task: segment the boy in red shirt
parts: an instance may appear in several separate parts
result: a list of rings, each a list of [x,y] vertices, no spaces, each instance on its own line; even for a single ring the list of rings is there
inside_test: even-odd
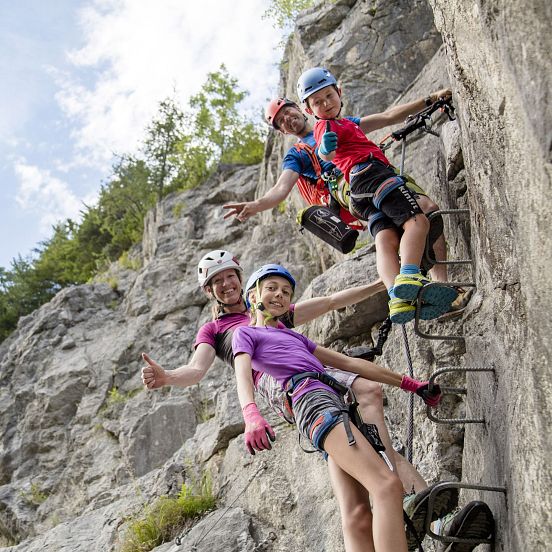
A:
[[[376,144],[368,139],[357,124],[348,118],[340,118],[342,106],[341,93],[334,76],[324,68],[313,68],[302,74],[297,85],[298,95],[306,105],[306,111],[318,119],[314,129],[314,136],[319,148],[318,153],[323,160],[330,161],[340,169],[350,183],[350,211],[359,219],[366,220],[377,211],[383,213],[374,229],[378,272],[386,286],[390,297],[389,306],[391,320],[395,323],[403,324],[413,319],[415,314],[414,303],[422,286],[430,281],[420,273],[420,265],[429,228],[429,222],[417,203],[414,193],[407,187],[404,179],[396,174],[388,160]],[[434,306],[449,306],[458,295],[455,289],[447,287],[431,287],[425,294],[424,301]],[[449,309],[422,309],[422,318],[433,318]],[[398,250],[401,254],[399,264]]]

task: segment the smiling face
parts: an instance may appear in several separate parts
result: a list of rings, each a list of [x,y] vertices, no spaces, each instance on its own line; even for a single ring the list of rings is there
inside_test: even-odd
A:
[[[260,299],[266,309],[272,317],[276,317],[284,315],[289,309],[293,293],[293,289],[289,281],[285,278],[278,276],[270,276],[260,282],[261,297]]]
[[[242,291],[242,284],[235,269],[230,268],[220,272],[214,276],[205,287],[206,291],[211,294],[219,301],[227,305],[233,305],[241,301]]]
[[[309,96],[306,101],[307,105],[306,111],[320,119],[327,120],[337,118],[341,109],[341,100],[340,91],[332,85],[321,89]]]
[[[278,112],[274,120],[275,127],[283,133],[297,135],[303,132],[307,123],[306,122],[305,117],[298,107],[291,105],[286,105]]]

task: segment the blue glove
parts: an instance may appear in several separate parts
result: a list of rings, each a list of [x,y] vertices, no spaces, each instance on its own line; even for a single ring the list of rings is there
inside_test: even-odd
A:
[[[331,152],[337,150],[337,135],[334,131],[330,131],[324,133],[322,137],[321,143],[319,147],[319,152],[324,155],[326,155]]]

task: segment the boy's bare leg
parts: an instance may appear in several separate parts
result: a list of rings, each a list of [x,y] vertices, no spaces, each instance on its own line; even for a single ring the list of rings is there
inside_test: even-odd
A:
[[[433,248],[436,261],[445,261],[447,258],[446,242],[445,241],[444,234],[441,234],[433,244]],[[447,265],[436,264],[430,269],[430,274],[433,281],[446,282],[448,281]]]
[[[400,244],[401,264],[404,265],[410,264],[420,266],[421,261],[425,247],[426,239],[429,229],[429,222],[426,216],[422,214],[417,214],[406,221],[403,226],[404,233],[401,239]]]
[[[395,229],[384,229],[377,233],[375,240],[376,250],[376,261],[378,274],[383,281],[387,290],[393,286],[395,278],[399,272],[400,267],[398,255],[400,240],[398,233]]]
[[[433,248],[436,261],[445,261],[447,257],[446,243],[444,234],[441,234],[433,244]],[[439,206],[430,198],[424,195],[416,195],[416,199],[420,207],[425,214],[439,210]],[[447,265],[441,265],[435,264],[430,271],[430,274],[433,281],[437,281],[444,282],[448,281]]]

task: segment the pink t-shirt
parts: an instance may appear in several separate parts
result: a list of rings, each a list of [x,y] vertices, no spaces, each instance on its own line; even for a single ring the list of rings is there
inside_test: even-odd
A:
[[[306,337],[290,329],[267,327],[250,326],[238,328],[234,333],[232,344],[235,357],[242,352],[250,355],[252,360],[252,367],[255,371],[267,373],[276,379],[284,390],[286,382],[293,376],[302,372],[325,372],[324,365],[312,354],[318,345]],[[323,389],[336,393],[331,388],[316,380],[306,380],[303,385],[299,385],[293,396],[293,402],[306,393],[316,389]]]
[[[350,182],[350,178],[349,174],[353,166],[357,164],[368,160],[370,154],[376,159],[388,165],[390,164],[380,148],[373,142],[369,140],[356,123],[346,118],[327,121],[323,120],[317,121],[314,128],[314,137],[318,146],[320,146],[323,134],[326,132],[326,126],[329,121],[330,129],[337,134],[337,145],[336,154],[332,162],[344,173],[346,181]]]

